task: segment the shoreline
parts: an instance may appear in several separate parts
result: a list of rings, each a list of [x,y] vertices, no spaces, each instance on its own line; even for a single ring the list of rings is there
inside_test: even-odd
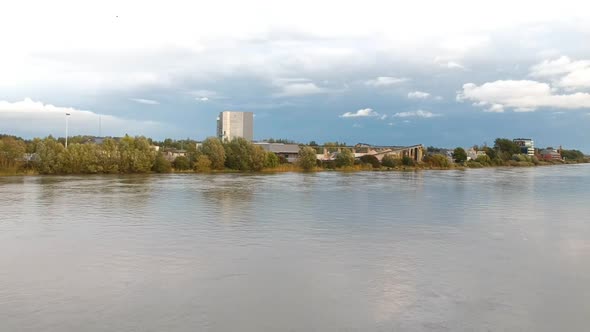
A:
[[[590,160],[583,162],[544,163],[536,165],[504,165],[477,167],[472,167],[461,165],[446,168],[423,165],[411,166],[389,167],[374,168],[362,165],[333,169],[318,168],[306,171],[294,165],[287,167],[282,167],[263,169],[259,171],[242,171],[230,169],[205,171],[206,172],[199,172],[186,170],[182,171],[174,171],[158,173],[159,172],[131,173],[80,173],[58,174],[43,174],[35,171],[17,172],[12,173],[0,171],[0,177],[13,177],[17,176],[21,177],[36,176],[70,176],[121,175],[154,175],[177,174],[266,174],[289,173],[310,173],[333,172],[346,173],[369,172],[408,172],[431,171],[444,171],[459,170],[464,171],[472,169],[492,169],[515,168],[529,168],[553,166],[564,166],[571,165],[590,164]]]

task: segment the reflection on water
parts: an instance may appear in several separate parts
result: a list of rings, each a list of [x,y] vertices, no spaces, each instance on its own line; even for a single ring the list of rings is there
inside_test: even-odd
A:
[[[590,166],[449,171],[248,175],[242,174],[203,175],[44,177],[0,177],[0,331],[236,331],[286,330],[290,331],[493,330],[587,330],[590,308],[590,245],[589,202]]]

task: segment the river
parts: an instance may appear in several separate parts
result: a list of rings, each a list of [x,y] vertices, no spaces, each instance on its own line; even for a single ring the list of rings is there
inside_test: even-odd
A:
[[[488,169],[456,171],[250,174],[110,176],[38,176],[0,178],[0,331],[482,331],[585,331],[590,325],[590,168],[587,164],[553,167]]]

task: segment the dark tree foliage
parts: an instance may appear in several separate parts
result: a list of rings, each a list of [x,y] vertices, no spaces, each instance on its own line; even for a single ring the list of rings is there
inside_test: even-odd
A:
[[[376,157],[373,155],[365,155],[361,157],[360,156],[360,161],[365,164],[369,164],[372,165],[373,168],[380,168],[381,166],[381,164],[377,157]]]
[[[453,156],[454,160],[458,163],[462,163],[466,161],[467,160],[467,156],[466,152],[463,148],[459,147],[458,147],[454,149]]]

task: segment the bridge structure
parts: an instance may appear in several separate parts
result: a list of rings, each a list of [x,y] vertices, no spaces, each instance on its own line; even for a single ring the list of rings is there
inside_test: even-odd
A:
[[[318,159],[323,160],[334,160],[338,154],[344,149],[352,151],[356,159],[366,155],[371,155],[376,157],[380,161],[387,155],[400,159],[406,156],[415,161],[421,161],[424,155],[424,145],[420,144],[409,146],[376,146],[360,143],[353,146],[321,146],[317,147],[323,153],[318,153]]]

